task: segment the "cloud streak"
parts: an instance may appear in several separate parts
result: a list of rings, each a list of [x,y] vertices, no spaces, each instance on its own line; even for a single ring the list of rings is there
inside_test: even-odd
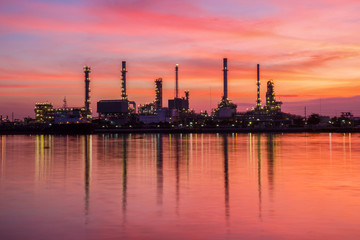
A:
[[[153,81],[158,77],[164,77],[164,102],[173,97],[174,65],[180,63],[180,88],[190,90],[192,108],[209,110],[210,104],[202,104],[211,100],[213,108],[222,95],[222,57],[229,58],[229,96],[235,102],[254,104],[256,64],[261,63],[262,95],[266,90],[265,81],[274,79],[277,94],[285,101],[295,102],[322,97],[349,97],[357,95],[360,89],[358,82],[360,75],[360,36],[358,32],[360,3],[351,0],[341,1],[292,1],[270,0],[242,1],[228,0],[220,2],[212,0],[206,1],[127,0],[120,1],[108,0],[78,1],[74,4],[66,1],[29,1],[17,0],[0,2],[0,29],[2,33],[0,40],[0,92],[4,100],[14,96],[23,96],[24,102],[31,103],[37,95],[40,101],[45,94],[49,101],[59,102],[59,95],[72,95],[68,98],[75,105],[83,105],[83,86],[82,65],[92,65],[91,77],[93,110],[97,100],[115,97],[120,90],[120,62],[125,59],[128,63],[128,74],[129,98],[140,104],[153,100]],[[17,101],[13,107],[20,107]],[[212,97],[208,96],[212,88]]]

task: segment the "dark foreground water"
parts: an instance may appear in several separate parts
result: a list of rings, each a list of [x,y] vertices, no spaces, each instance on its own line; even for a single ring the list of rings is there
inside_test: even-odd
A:
[[[201,134],[171,135],[149,134],[125,135],[58,136],[47,135],[29,136],[1,136],[0,207],[0,239],[175,239],[360,239],[360,134],[226,134]]]

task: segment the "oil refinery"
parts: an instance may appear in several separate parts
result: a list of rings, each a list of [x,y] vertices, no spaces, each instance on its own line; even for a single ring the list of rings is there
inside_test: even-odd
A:
[[[137,105],[127,93],[127,74],[126,61],[121,62],[121,82],[119,90],[119,99],[104,99],[97,102],[97,116],[91,111],[90,92],[90,78],[91,68],[87,66],[83,67],[85,87],[84,106],[68,107],[65,97],[63,106],[55,109],[50,102],[35,103],[35,119],[27,118],[22,121],[12,122],[7,118],[1,118],[1,131],[5,130],[28,129],[36,130],[57,129],[64,130],[68,129],[72,131],[80,126],[84,129],[89,128],[93,131],[151,131],[155,130],[170,131],[221,131],[225,130],[242,132],[255,131],[276,131],[297,130],[301,131],[320,126],[327,129],[337,127],[350,129],[360,125],[360,119],[356,118],[350,113],[344,113],[338,119],[312,114],[309,118],[282,112],[281,110],[282,102],[276,99],[274,80],[268,80],[266,86],[265,104],[262,106],[260,87],[260,64],[256,65],[256,100],[254,106],[251,110],[241,112],[228,96],[228,59],[224,57],[222,70],[223,74],[223,94],[216,108],[212,110],[210,114],[206,112],[196,113],[190,109],[190,94],[188,90],[184,91],[184,97],[179,95],[179,64],[175,65],[174,77],[175,85],[174,98],[168,100],[168,107],[163,106],[163,78],[159,77],[154,80],[154,101]]]

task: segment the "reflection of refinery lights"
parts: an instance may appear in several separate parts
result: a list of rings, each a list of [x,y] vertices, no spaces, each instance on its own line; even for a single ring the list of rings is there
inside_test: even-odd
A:
[[[6,151],[6,135],[2,135],[1,139],[2,139],[1,143],[2,147],[1,164],[1,179],[4,175],[5,169]]]
[[[53,137],[50,135],[37,135],[35,141],[36,139],[35,148],[35,173],[38,180],[41,180],[45,178],[52,165],[52,155],[53,141]]]
[[[92,159],[92,135],[87,135],[85,136],[84,137],[84,153],[86,162],[90,164],[89,166],[91,167]]]
[[[92,136],[90,135],[84,135],[81,137],[82,147],[82,155],[84,156],[84,160],[85,168],[84,166],[85,172],[84,170],[85,180],[85,185],[84,183],[85,189],[85,195],[84,199],[85,201],[84,203],[85,207],[84,212],[85,210],[85,215],[87,216],[89,212],[90,190],[91,171],[92,165]]]
[[[87,204],[88,204],[89,197],[90,183],[91,178],[92,160],[92,135],[85,135],[87,136],[83,136],[83,152],[85,163],[85,192],[86,196],[85,196]],[[88,206],[86,208],[88,211]]]

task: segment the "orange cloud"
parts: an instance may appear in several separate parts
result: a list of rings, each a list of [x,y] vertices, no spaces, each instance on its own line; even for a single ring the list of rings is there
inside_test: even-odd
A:
[[[358,92],[360,36],[357,30],[359,23],[357,9],[360,5],[357,1],[308,1],[293,1],[288,3],[281,0],[242,2],[227,0],[222,4],[210,2],[206,5],[199,1],[173,1],[157,0],[125,1],[87,1],[86,5],[81,2],[69,5],[65,2],[17,1],[10,3],[1,2],[0,28],[3,33],[0,42],[0,84],[2,97],[23,96],[31,103],[35,96],[57,96],[50,100],[61,103],[60,96],[69,96],[74,105],[83,105],[83,79],[82,66],[86,64],[92,66],[91,81],[93,109],[97,100],[116,98],[120,93],[120,65],[122,60],[126,60],[128,65],[128,96],[139,105],[154,99],[153,82],[158,76],[164,79],[164,102],[173,97],[174,85],[174,66],[177,62],[180,67],[180,90],[190,90],[191,105],[197,110],[216,106],[222,95],[222,57],[229,58],[229,96],[232,101],[253,104],[256,92],[256,64],[261,63],[261,93],[264,97],[267,80],[274,79],[276,93],[288,102],[321,97],[355,96]]]

